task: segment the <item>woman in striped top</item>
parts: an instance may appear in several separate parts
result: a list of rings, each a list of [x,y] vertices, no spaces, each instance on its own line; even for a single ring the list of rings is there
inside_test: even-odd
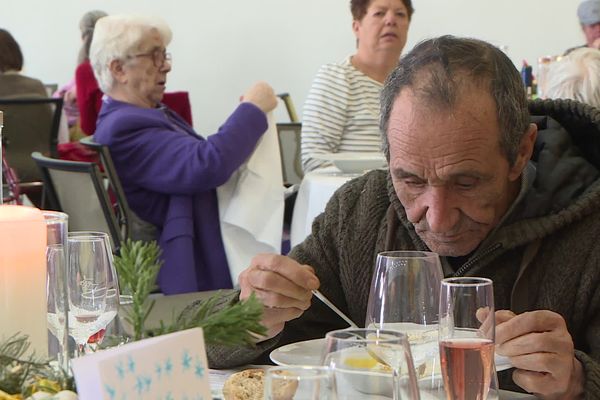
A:
[[[352,27],[357,40],[357,52],[339,64],[326,64],[319,70],[311,88],[304,106],[302,129],[302,164],[305,172],[332,165],[326,161],[315,158],[315,155],[340,152],[379,152],[381,143],[378,126],[379,118],[379,94],[383,86],[383,82],[396,65],[406,41],[407,33],[413,10],[411,0],[351,0],[351,9],[353,17]]]

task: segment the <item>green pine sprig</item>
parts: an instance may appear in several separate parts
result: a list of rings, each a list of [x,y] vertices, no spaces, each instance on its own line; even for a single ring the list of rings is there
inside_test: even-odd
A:
[[[74,385],[73,381],[66,372],[59,369],[51,367],[48,360],[36,356],[34,352],[29,352],[30,344],[28,335],[18,333],[0,341],[0,390],[9,393],[17,393],[30,394],[33,385],[42,380],[54,383],[59,389],[72,389]]]
[[[220,294],[218,293],[211,297],[196,304],[193,311],[184,310],[170,325],[165,325],[161,320],[161,328],[152,332],[153,336],[196,327],[202,327],[206,344],[233,346],[245,344],[253,345],[257,336],[266,335],[266,328],[260,323],[263,312],[263,305],[253,293],[248,299],[216,309],[220,299]]]
[[[149,295],[156,287],[156,279],[162,263],[158,258],[160,254],[160,249],[155,241],[150,242],[134,241],[128,239],[121,247],[119,256],[116,256],[114,261],[118,276],[122,293],[129,294],[132,296],[132,304],[125,318],[132,326],[134,331],[134,340],[141,340],[144,336],[144,324],[154,305],[155,300],[147,301]]]

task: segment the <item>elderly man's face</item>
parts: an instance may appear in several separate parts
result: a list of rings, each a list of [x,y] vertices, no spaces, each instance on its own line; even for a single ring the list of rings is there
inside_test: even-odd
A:
[[[410,88],[404,88],[394,103],[389,122],[388,133],[390,149],[390,169],[396,193],[406,210],[408,218],[414,225],[417,233],[431,250],[445,256],[458,256],[470,254],[499,222],[518,192],[519,185],[518,180],[524,163],[511,167],[500,147],[500,134],[496,114],[495,103],[489,94],[479,89],[465,90],[451,110],[439,110],[428,106],[415,98]]]

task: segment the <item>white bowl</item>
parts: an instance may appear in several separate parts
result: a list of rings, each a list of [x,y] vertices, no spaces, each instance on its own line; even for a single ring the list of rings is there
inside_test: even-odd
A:
[[[382,154],[375,152],[363,152],[361,153],[335,153],[319,154],[314,157],[318,159],[332,162],[339,170],[345,173],[362,173],[369,170],[386,167],[386,159]]]

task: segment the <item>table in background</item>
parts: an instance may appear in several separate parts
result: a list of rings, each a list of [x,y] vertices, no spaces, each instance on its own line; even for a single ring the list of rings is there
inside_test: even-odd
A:
[[[303,241],[311,232],[313,220],[321,213],[325,210],[325,206],[335,191],[345,183],[354,178],[360,176],[360,174],[347,174],[341,173],[336,167],[331,167],[307,173],[302,180],[295,203],[291,226],[290,239],[292,248]]]

